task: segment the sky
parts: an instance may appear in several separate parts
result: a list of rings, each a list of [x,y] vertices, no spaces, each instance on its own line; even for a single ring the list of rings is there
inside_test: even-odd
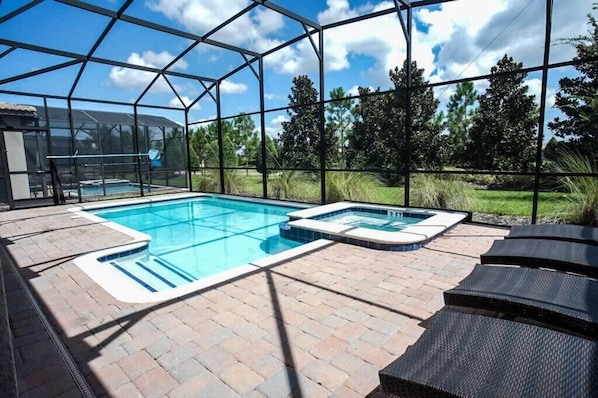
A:
[[[426,80],[434,83],[487,74],[505,53],[527,67],[541,66],[544,49],[546,0],[457,0],[438,5],[413,9],[412,55],[419,68],[424,68]],[[92,46],[111,19],[106,16],[93,14],[61,3],[45,1],[0,25],[0,39],[143,66],[162,69],[193,44],[194,40],[159,32],[124,21],[117,21],[93,53]],[[244,57],[238,52],[200,43],[168,69],[181,75],[169,76],[167,81],[161,77],[144,93],[156,73],[93,62],[88,63],[73,91],[73,97],[183,108],[196,100],[210,83],[209,79],[217,79],[245,63]],[[339,86],[349,93],[357,93],[357,86],[390,89],[389,70],[402,65],[406,52],[405,41],[398,14],[392,13],[385,16],[324,30],[324,94],[327,99],[331,90]],[[123,14],[129,18],[138,18],[199,36],[205,35],[254,2],[247,0],[135,0]],[[10,77],[42,70],[71,60],[67,57],[20,49],[4,54],[11,47],[0,45],[0,90],[68,95],[81,67],[75,65],[17,81],[5,81]],[[212,40],[259,53],[270,50],[303,33],[304,25],[264,6],[258,6],[208,37]],[[318,58],[314,46],[318,47],[318,33],[312,35],[313,42],[305,39],[264,57],[265,108],[273,109],[287,106],[293,78],[298,75],[308,75],[319,90]],[[322,26],[393,7],[393,1],[361,0],[270,0],[271,4],[288,10]],[[591,10],[591,0],[555,0],[551,35],[550,62],[569,61],[575,54],[573,47],[561,41],[587,33],[587,15]],[[222,116],[259,111],[259,85],[253,69],[247,67],[222,82],[220,87]],[[548,76],[547,121],[559,113],[553,106],[559,78],[576,74],[572,67],[551,70]],[[189,122],[213,119],[218,113],[211,95],[205,95],[189,112]],[[266,132],[276,137],[288,115],[283,111],[266,113]],[[102,105],[75,100],[72,107],[84,109],[103,109],[133,113],[131,106]],[[184,124],[184,112],[140,107],[139,113],[161,115]],[[0,94],[0,101],[38,105],[42,103],[38,98]],[[526,82],[539,103],[541,76],[540,72],[528,74]],[[88,0],[87,3],[112,11],[117,11],[125,0]],[[452,85],[434,89],[442,110],[456,87]],[[24,0],[1,0],[0,18],[24,4]],[[474,85],[481,95],[487,86],[487,81],[479,81]],[[65,100],[50,100],[48,105],[66,107]],[[200,76],[208,79],[201,82],[186,76]]]

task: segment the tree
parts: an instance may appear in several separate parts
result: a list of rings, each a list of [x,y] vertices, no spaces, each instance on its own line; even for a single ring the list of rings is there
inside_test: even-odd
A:
[[[190,139],[190,144],[194,147],[195,151],[199,158],[199,164],[210,167],[219,167],[218,156],[219,156],[218,143],[218,125],[215,121],[205,126],[201,126],[193,132]],[[226,161],[225,162],[225,167],[231,167],[238,166],[237,160],[233,162],[230,160],[231,156],[227,151],[233,151],[236,160],[239,147],[239,140],[232,122],[222,119],[221,124],[222,137]],[[237,142],[233,142],[233,138],[236,139]],[[235,163],[233,166],[229,163]]]
[[[548,123],[548,127],[559,137],[568,139],[578,151],[596,156],[598,152],[598,62],[586,62],[574,65],[575,69],[579,72],[579,76],[572,78],[566,77],[559,80],[560,91],[556,94],[555,105],[564,115],[563,119],[556,117],[553,121]],[[573,60],[575,61],[587,59],[598,56],[598,22],[593,15],[588,14],[588,21],[589,29],[588,34],[566,40],[566,42],[574,46],[577,53]],[[594,3],[593,9],[598,11],[598,4]]]
[[[234,144],[228,135],[224,136],[222,141],[223,145],[223,167],[238,167],[238,158]],[[219,160],[218,141],[214,140],[209,143],[205,161],[206,166],[210,167],[215,168],[219,167]]]
[[[207,166],[206,161],[209,151],[213,150],[210,144],[210,142],[217,138],[216,129],[213,122],[206,126],[200,126],[195,130],[191,131],[190,144],[194,149],[199,159],[199,167],[203,167]]]
[[[411,75],[412,87],[418,87],[412,90],[411,95],[411,167],[437,168],[441,166],[440,145],[441,141],[440,134],[441,130],[438,124],[433,123],[438,108],[439,102],[434,96],[433,88],[426,86],[430,83],[424,79],[424,69],[417,68],[417,64],[414,60],[411,64]],[[395,90],[391,98],[393,119],[395,124],[395,134],[391,135],[390,146],[394,160],[393,164],[398,168],[404,168],[407,164],[406,141],[405,131],[407,110],[407,62],[405,61],[402,68],[395,67],[390,73],[390,79],[394,84]]]
[[[190,145],[189,148],[190,166],[192,170],[196,170],[200,168],[201,164],[200,163],[200,159],[194,147]]]
[[[233,119],[233,135],[231,139],[236,145],[237,149],[237,153],[241,155],[242,161],[245,165],[248,174],[248,170],[249,160],[255,158],[255,153],[259,140],[255,131],[255,123],[250,116],[243,113]]]
[[[290,120],[282,123],[283,132],[279,135],[282,146],[280,155],[283,163],[283,167],[293,167],[307,169],[320,169],[320,114],[318,102],[318,93],[309,77],[304,75],[294,77],[289,100],[289,107],[287,114]],[[327,150],[335,151],[330,143],[334,142],[331,136],[326,136]]]
[[[330,90],[330,96],[332,100],[326,106],[327,115],[326,120],[326,128],[330,130],[330,134],[337,137],[340,156],[343,158],[346,146],[347,135],[353,123],[353,114],[354,102],[351,98],[346,98],[348,94],[344,90],[341,86]]]
[[[491,70],[491,74],[497,76],[489,78],[489,86],[483,95],[478,96],[479,106],[478,111],[473,120],[467,145],[467,153],[472,167],[485,170],[498,170],[521,171],[529,170],[534,161],[535,155],[535,140],[537,125],[537,112],[534,95],[527,95],[528,87],[523,83],[528,73],[516,72],[522,69],[522,64],[514,61],[512,57],[505,55]]]
[[[349,136],[349,147],[347,151],[347,158],[351,167],[371,167],[385,170],[384,176],[391,184],[399,181],[407,165],[406,129],[407,89],[406,61],[401,69],[395,68],[388,73],[395,87],[391,93],[380,93],[378,88],[373,94],[369,89],[359,88],[359,102],[355,109],[355,119],[353,130]],[[440,150],[441,140],[441,124],[437,123],[436,111],[439,103],[435,98],[431,88],[418,88],[429,83],[423,79],[424,70],[417,68],[417,63],[412,62],[412,84],[419,87],[412,90],[411,97],[411,167],[432,167],[439,166],[442,158]]]
[[[185,149],[186,145],[183,130],[179,128],[175,128],[166,134],[165,141],[165,154],[164,154],[166,165],[169,169],[178,170],[186,169],[187,158]]]
[[[346,155],[347,167],[352,168],[368,168],[366,167],[386,169],[391,166],[387,157],[387,152],[386,143],[390,124],[387,112],[389,108],[389,94],[381,94],[379,87],[374,93],[368,88],[358,87],[359,101],[354,110],[354,125],[352,130],[348,135]]]
[[[267,172],[270,172],[278,167],[278,149],[274,140],[270,136],[266,136],[266,162]],[[255,161],[256,169],[259,173],[264,173],[264,163],[261,150],[261,147],[259,147],[256,153]]]
[[[449,134],[447,143],[450,148],[450,160],[453,165],[461,165],[465,163],[465,156],[467,136],[467,132],[471,128],[474,111],[473,107],[477,98],[477,94],[472,82],[463,82],[457,84],[455,93],[450,96],[447,106],[446,124]]]

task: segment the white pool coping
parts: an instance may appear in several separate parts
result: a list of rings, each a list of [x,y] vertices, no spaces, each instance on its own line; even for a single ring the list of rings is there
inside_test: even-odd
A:
[[[297,211],[288,214],[290,219],[298,219],[289,222],[287,226],[311,230],[332,235],[382,244],[401,246],[422,243],[433,238],[467,218],[468,213],[458,212],[422,209],[352,202],[339,202],[335,203]],[[349,210],[353,208],[365,208],[416,213],[432,214],[433,215],[400,231],[384,231],[360,227],[356,227],[313,219],[311,218],[338,211]]]
[[[131,237],[131,242],[84,255],[74,259],[74,263],[87,275],[118,301],[133,303],[146,303],[162,301],[173,299],[207,288],[261,269],[267,268],[277,264],[327,246],[335,242],[322,239],[247,263],[226,271],[171,289],[155,292],[150,292],[133,280],[110,265],[110,261],[100,262],[99,258],[140,248],[149,244],[151,236],[99,217],[86,211],[90,210],[179,199],[207,197],[216,197],[254,202],[276,204],[280,205],[281,201],[262,200],[239,198],[222,195],[218,195],[195,193],[182,193],[170,195],[162,195],[154,197],[132,198],[117,200],[101,203],[81,204],[74,208],[68,209],[73,213],[73,217],[82,217],[120,232]]]

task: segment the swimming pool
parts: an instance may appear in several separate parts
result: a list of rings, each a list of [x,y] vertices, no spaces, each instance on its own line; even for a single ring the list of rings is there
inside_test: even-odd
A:
[[[104,196],[104,185],[105,187],[105,195],[115,195],[131,193],[140,193],[140,185],[137,183],[132,183],[128,180],[110,179],[104,180],[88,180],[80,182],[81,196]],[[150,186],[148,183],[143,186],[145,192],[160,188],[159,186]]]
[[[288,220],[287,213],[300,209],[295,207],[204,196],[195,196],[177,200],[149,200],[145,203],[90,210],[82,213],[100,222],[109,221],[109,225],[133,236],[137,243],[125,249],[97,252],[84,259],[74,261],[111,294],[122,301],[144,302],[177,296],[234,275],[252,270],[267,263],[267,259],[276,260],[287,253],[293,255],[293,249],[300,249],[303,243],[279,237],[279,223]]]
[[[460,212],[378,205],[352,202],[338,202],[331,204],[297,211],[288,214],[290,221],[279,226],[281,237],[302,242],[309,242],[320,239],[332,240],[380,250],[403,251],[418,249],[435,237],[443,233],[455,225],[469,217],[468,213]]]
[[[433,215],[426,213],[422,213],[408,212],[396,210],[381,210],[362,207],[355,207],[314,217],[314,219],[327,222],[356,227],[360,227],[384,231],[398,231],[403,230],[409,226],[418,223]]]

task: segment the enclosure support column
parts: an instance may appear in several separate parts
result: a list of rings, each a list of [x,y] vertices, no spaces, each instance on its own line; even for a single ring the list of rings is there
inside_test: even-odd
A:
[[[406,44],[406,76],[407,84],[406,91],[405,130],[405,149],[406,153],[405,160],[405,173],[404,205],[409,207],[410,197],[410,180],[412,152],[411,142],[412,136],[412,111],[411,107],[412,93],[412,6],[401,0],[396,0],[394,2],[405,38]],[[401,6],[397,3],[400,1],[406,7],[407,15],[407,20],[405,24],[401,11]]]
[[[69,120],[70,134],[72,150],[74,151],[72,155],[76,155],[77,152],[75,148],[75,137],[73,117],[71,98],[70,99],[70,95],[67,99],[68,114]],[[78,164],[75,156],[73,159],[74,163],[75,181],[77,186],[78,198],[78,202],[81,203],[82,201],[82,194],[79,176]]]
[[[100,168],[101,172],[102,188],[103,196],[106,197],[107,195],[106,189],[105,174],[105,170],[103,157],[100,156],[99,161],[100,159]],[[100,129],[100,124],[96,122],[96,130],[98,139],[98,143],[99,155],[103,155],[102,137],[101,135],[102,133]]]
[[[64,204],[65,200],[57,167],[55,159],[47,159],[49,164],[52,188],[53,201],[55,205],[60,204]],[[53,154],[51,138],[51,125],[48,108],[47,98],[43,96],[44,106],[44,115],[46,122],[46,137],[47,155],[52,156]],[[42,183],[43,190],[46,192],[45,183],[45,174],[44,172]],[[39,122],[36,120],[36,126],[39,126]],[[40,144],[38,142],[38,148],[41,148]],[[39,140],[39,135],[37,135],[37,139]],[[40,163],[43,161],[40,158]]]
[[[193,191],[192,182],[192,178],[191,157],[190,153],[191,151],[191,147],[189,135],[188,120],[188,109],[185,109],[185,128],[184,132],[186,141],[187,157],[187,163],[188,185],[188,189],[190,192]]]
[[[266,143],[265,120],[265,116],[264,109],[265,111],[264,92],[264,78],[263,57],[259,57],[259,77],[258,79],[260,95],[260,126],[261,148],[260,148],[262,156],[262,176],[263,194],[263,198],[268,198],[268,189],[267,185],[268,181],[268,167],[267,162]]]
[[[164,168],[167,170],[169,169],[168,158],[166,155],[168,149],[168,145],[166,137],[166,128],[164,127],[160,127],[160,128],[162,135],[163,148],[164,160]],[[150,171],[148,181],[148,191],[152,190],[151,189],[153,178],[153,171],[150,165]],[[166,170],[165,175],[166,186],[169,186],[169,176],[168,178],[169,172]],[[148,144],[148,146],[148,151],[150,148]]]
[[[319,62],[319,115],[320,145],[320,173],[321,199],[321,203],[326,203],[326,144],[327,146],[325,130],[325,108],[324,104],[325,96],[324,92],[325,88],[324,81],[324,40],[323,36],[324,32],[323,29],[319,29],[319,49],[315,52],[318,56]]]
[[[221,110],[221,106],[220,85],[221,81],[218,81],[216,85],[216,94],[217,102],[216,100],[217,116],[217,126],[219,154],[219,160],[220,182],[220,193],[223,194],[225,193],[224,178],[224,157],[223,144],[222,129]]]
[[[532,208],[532,224],[536,224],[537,216],[539,195],[540,175],[542,163],[542,150],[544,133],[545,115],[547,88],[548,68],[550,51],[551,33],[551,27],[553,4],[553,0],[546,0],[544,53],[543,60],[540,101],[538,123],[538,133],[536,151],[536,158],[534,182],[534,188]]]
[[[138,120],[137,107],[136,103],[133,107],[134,115],[134,128],[133,141],[134,151],[137,155],[137,169],[138,177],[140,188],[140,194],[143,198],[144,194],[141,167],[141,159],[139,146],[138,127]]]

